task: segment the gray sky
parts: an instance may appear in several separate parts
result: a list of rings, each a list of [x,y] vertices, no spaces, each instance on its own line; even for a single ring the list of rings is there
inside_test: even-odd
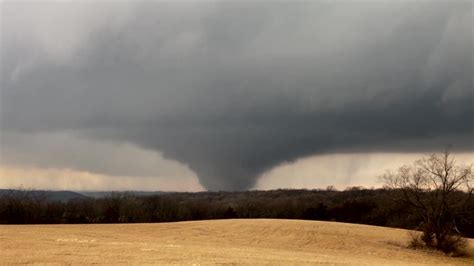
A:
[[[472,155],[474,149],[473,134],[473,5],[471,1],[432,2],[428,1],[388,1],[252,2],[248,1],[134,2],[70,2],[1,2],[1,82],[0,101],[1,165],[9,175],[32,168],[41,171],[56,169],[55,180],[66,171],[107,177],[111,188],[126,188],[131,179],[146,185],[156,180],[164,184],[192,184],[181,189],[239,190],[261,187],[261,183],[275,167],[305,158],[349,154],[358,158],[367,154],[392,154],[392,158],[441,150],[451,143],[457,152]],[[294,178],[287,174],[277,180],[285,187],[284,178]],[[314,176],[312,182],[323,184],[322,177]],[[354,184],[350,179],[341,179],[342,184]],[[336,164],[333,175],[341,175]],[[304,174],[295,170],[295,176]],[[106,182],[99,188],[107,188]]]

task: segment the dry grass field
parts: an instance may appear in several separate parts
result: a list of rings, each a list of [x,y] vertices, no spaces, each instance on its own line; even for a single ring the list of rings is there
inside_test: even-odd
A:
[[[430,265],[449,264],[454,265],[459,264],[474,265],[474,257],[455,258],[447,257],[437,253],[410,249],[404,247],[409,238],[407,230],[342,223],[293,220],[245,219],[240,220],[223,220],[165,223],[155,224],[43,225],[0,225],[0,264],[53,264],[186,264],[190,265],[224,263],[259,264],[369,264],[373,265],[386,264],[423,264]],[[474,240],[470,240],[471,254]]]

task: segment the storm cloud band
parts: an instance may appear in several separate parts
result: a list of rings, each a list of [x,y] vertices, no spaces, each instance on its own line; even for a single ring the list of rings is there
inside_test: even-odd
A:
[[[35,3],[2,3],[1,73],[1,130],[11,135],[66,131],[86,139],[132,143],[188,165],[198,176],[202,185],[211,190],[238,190],[252,188],[258,176],[273,166],[309,155],[339,152],[395,151],[400,152],[432,151],[453,143],[456,150],[473,151],[473,5],[469,2],[380,2],[253,3],[203,2],[181,3]],[[16,146],[4,136],[2,145]]]

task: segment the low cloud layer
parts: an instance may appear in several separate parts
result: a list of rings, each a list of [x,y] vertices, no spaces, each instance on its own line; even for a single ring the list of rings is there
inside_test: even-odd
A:
[[[174,179],[167,177],[159,177],[115,176],[111,176],[107,175],[68,169],[24,167],[19,168],[11,167],[0,167],[0,187],[17,189],[19,188],[30,189],[53,190],[100,191],[176,191],[195,192],[204,190],[196,177],[183,176]]]
[[[345,189],[352,186],[362,186],[367,188],[374,187],[381,187],[385,184],[378,179],[386,170],[394,170],[403,165],[409,165],[420,158],[425,157],[430,154],[416,153],[352,153],[350,154],[340,154],[318,155],[296,160],[296,161],[280,165],[263,174],[258,180],[255,189],[261,189],[265,190],[283,188],[307,189],[316,188],[320,189],[329,186],[333,186],[338,189]],[[455,159],[457,164],[464,165],[471,165],[474,161],[474,153],[453,153],[452,155]]]
[[[21,156],[15,155],[26,140],[15,141],[21,138],[35,138],[39,135],[66,134],[89,141],[131,145],[183,163],[196,173],[201,184],[207,189],[239,190],[253,187],[262,173],[281,163],[312,155],[340,152],[421,152],[439,150],[450,143],[459,151],[473,152],[473,50],[472,27],[473,5],[469,2],[395,2],[265,3],[193,2],[189,3],[2,3],[1,74],[1,130],[3,163],[19,165],[33,162],[50,167],[64,167],[106,174],[120,170],[120,166],[107,163],[88,164],[86,158],[92,153],[77,148],[74,159],[54,158],[54,149],[45,148],[35,155]],[[133,176],[144,176],[151,170],[147,166],[133,170]],[[38,159],[46,156],[52,160]]]

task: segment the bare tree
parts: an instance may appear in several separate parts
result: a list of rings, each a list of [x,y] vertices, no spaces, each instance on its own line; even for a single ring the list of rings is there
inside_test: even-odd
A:
[[[18,189],[11,189],[5,190],[0,197],[2,203],[0,207],[0,221],[17,224],[30,223],[38,221],[38,220],[41,215],[41,205],[47,203],[47,198],[43,191],[37,191],[29,189],[20,188]]]
[[[456,222],[463,218],[469,212],[473,212],[467,208],[473,192],[473,166],[458,165],[450,153],[448,148],[443,154],[433,154],[426,158],[418,160],[411,165],[406,165],[401,167],[396,171],[387,171],[381,178],[387,188],[393,189],[399,192],[399,197],[398,199],[412,206],[422,218],[422,223],[418,229],[422,231],[421,239],[426,246],[441,250],[447,253],[453,252],[462,247],[465,242],[456,226]]]

